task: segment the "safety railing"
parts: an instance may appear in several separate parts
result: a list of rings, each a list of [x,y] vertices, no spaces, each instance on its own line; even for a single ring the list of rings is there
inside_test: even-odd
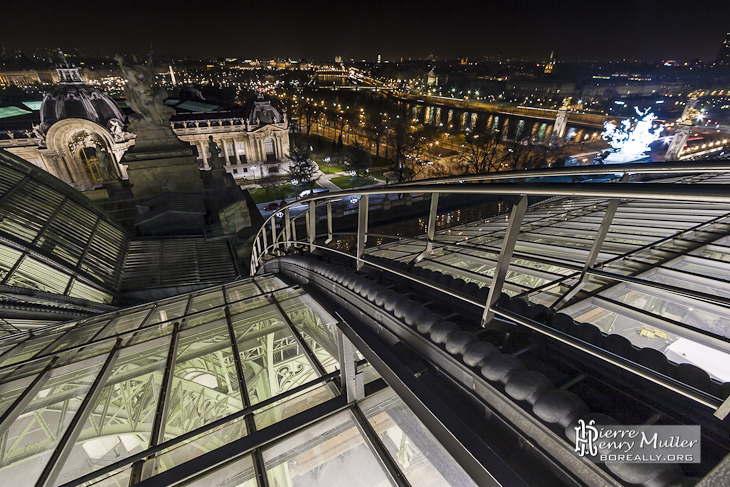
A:
[[[528,196],[606,198],[604,218],[598,227],[583,267],[573,265],[574,272],[560,279],[562,284],[571,279],[576,282],[551,307],[556,310],[561,308],[585,286],[591,276],[621,282],[629,282],[654,288],[680,296],[687,296],[730,309],[730,302],[718,296],[631,276],[626,276],[594,268],[619,204],[622,199],[716,203],[730,204],[730,192],[725,184],[677,184],[656,182],[642,183],[627,181],[627,174],[665,174],[670,175],[720,173],[730,172],[730,162],[711,161],[702,163],[627,164],[547,169],[532,171],[517,171],[423,181],[313,195],[283,207],[280,216],[270,215],[254,239],[250,271],[253,275],[267,258],[283,254],[295,247],[332,253],[354,260],[358,270],[366,263],[365,252],[368,239],[370,195],[421,194],[431,198],[425,240],[414,240],[426,247],[410,262],[415,265],[431,252],[435,244],[443,245],[435,240],[439,202],[441,195],[455,194],[512,196],[517,198],[509,215],[507,227],[498,250],[499,255],[483,311],[482,325],[486,326],[496,315],[505,317],[503,310],[497,308],[528,204]],[[334,232],[336,226],[332,203],[348,196],[359,197],[357,212],[357,232]],[[508,179],[520,179],[553,176],[583,176],[597,174],[623,174],[624,178],[602,183],[589,182],[579,183],[525,183],[483,182]],[[334,238],[354,238],[354,253],[328,247]],[[730,403],[726,400],[715,414],[726,415],[730,410]],[[306,207],[299,215],[291,216],[292,206],[302,204]],[[326,206],[326,216],[319,222],[316,208]],[[297,236],[297,224],[304,219],[305,234]],[[540,259],[565,266],[562,261],[545,256]],[[326,224],[326,232],[316,233],[322,223]],[[726,340],[720,340],[722,348],[730,347]],[[405,239],[394,235],[392,239]],[[277,228],[277,217],[281,222]]]

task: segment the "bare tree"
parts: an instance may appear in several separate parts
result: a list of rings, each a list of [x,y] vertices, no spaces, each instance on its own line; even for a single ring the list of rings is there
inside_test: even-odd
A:
[[[524,137],[519,140],[512,142],[506,144],[506,149],[501,160],[504,170],[510,170],[533,169],[541,167],[546,167],[566,153],[566,147],[549,147],[545,145],[535,143],[531,137]]]
[[[376,150],[375,155],[380,157],[380,146],[386,132],[386,126],[383,114],[378,111],[378,107],[373,108],[366,114],[365,129],[365,134],[369,142],[374,145]]]
[[[500,146],[500,142],[498,136],[494,133],[490,131],[483,131],[483,132],[469,134],[465,136],[464,146],[455,159],[455,163],[462,167],[465,174],[474,174],[487,173],[499,170],[504,151]]]
[[[318,115],[316,107],[308,101],[302,101],[302,103],[298,105],[296,113],[299,117],[300,123],[303,122],[306,128],[307,140],[309,137],[312,125],[316,122]]]
[[[275,187],[281,184],[281,177],[274,174],[270,174],[261,177],[258,182],[260,187],[261,187],[265,190],[267,197],[268,197],[271,190]]]
[[[423,169],[417,157],[423,150],[423,143],[417,129],[410,126],[406,117],[399,116],[391,120],[391,125],[385,136],[387,151],[385,159],[389,170],[394,173],[397,181],[402,182],[413,180]]]

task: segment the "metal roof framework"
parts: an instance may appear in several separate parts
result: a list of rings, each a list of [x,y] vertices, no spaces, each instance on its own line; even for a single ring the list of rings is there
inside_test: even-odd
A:
[[[435,485],[475,485],[392,390],[387,389],[377,373],[349,347],[345,353],[332,315],[297,286],[289,286],[275,276],[256,277],[84,320],[46,328],[41,332],[15,334],[0,341],[0,473],[14,485],[56,486],[97,485],[165,485],[185,479],[196,485],[289,485],[295,476],[326,478],[338,484],[355,470],[372,485],[418,485],[440,479]],[[393,453],[382,442],[384,437],[396,439],[400,446]],[[342,385],[354,379],[360,386],[349,392]]]

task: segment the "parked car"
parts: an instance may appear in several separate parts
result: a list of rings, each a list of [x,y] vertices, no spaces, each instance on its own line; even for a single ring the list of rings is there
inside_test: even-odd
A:
[[[264,210],[269,211],[274,211],[278,209],[279,207],[279,203],[275,202],[271,202],[273,203],[270,203],[264,207]]]
[[[314,194],[325,193],[329,191],[327,188],[317,188],[313,189],[308,189],[303,191],[299,194],[297,199],[300,199],[308,197],[313,195]]]

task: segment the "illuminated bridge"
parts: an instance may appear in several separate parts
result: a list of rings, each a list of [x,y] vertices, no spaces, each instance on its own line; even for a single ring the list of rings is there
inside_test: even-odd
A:
[[[417,183],[318,195],[303,200],[307,210],[295,216],[293,205],[269,219],[254,240],[253,276],[64,323],[10,334],[0,340],[0,470],[7,485],[66,486],[189,485],[212,486],[566,486],[642,485],[649,487],[725,485],[730,464],[728,303],[730,239],[730,163],[625,165],[608,182],[587,182],[606,166],[524,172]],[[580,419],[602,425],[701,425],[701,462],[684,464],[594,463],[575,454],[575,427]],[[424,207],[423,236],[382,234],[369,226],[381,210],[392,214],[405,193]],[[452,195],[494,196],[498,215],[450,227],[443,210]],[[337,216],[335,200],[345,196],[358,202],[357,214]]]
[[[381,81],[377,80],[358,70],[351,68],[349,70],[341,69],[331,69],[319,70],[314,73],[308,82],[308,86],[324,89],[343,90],[390,90],[391,88],[386,85]]]

